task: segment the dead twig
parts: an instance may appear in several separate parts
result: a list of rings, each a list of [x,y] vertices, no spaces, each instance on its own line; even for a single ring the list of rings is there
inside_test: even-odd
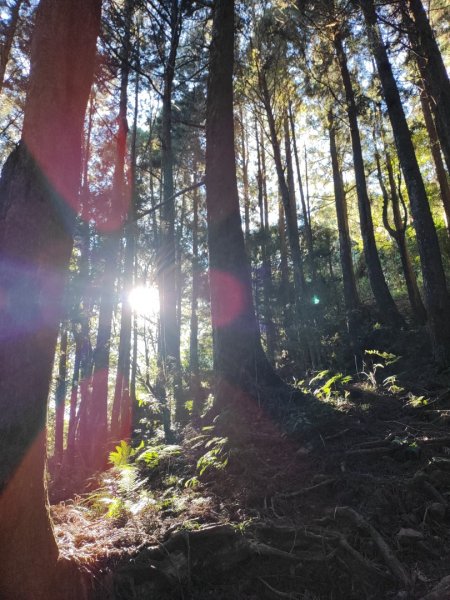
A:
[[[300,596],[296,594],[292,593],[288,593],[278,590],[272,586],[266,581],[258,576],[258,580],[262,582],[267,588],[277,596],[281,598],[287,598],[291,600],[293,600],[296,598],[300,598]]]
[[[289,493],[277,494],[277,497],[282,498],[290,498],[300,496],[316,490],[327,486],[335,482],[337,480],[334,478],[330,478],[312,486],[300,489]]]
[[[349,507],[336,507],[333,512],[335,518],[344,518],[350,521],[359,529],[367,533],[372,538],[391,573],[407,588],[411,588],[411,580],[405,568],[395,555],[393,551],[378,531],[356,511]]]

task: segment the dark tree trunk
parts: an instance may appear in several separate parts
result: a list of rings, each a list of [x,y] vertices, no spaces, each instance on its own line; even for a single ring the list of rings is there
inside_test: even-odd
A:
[[[121,440],[127,440],[131,437],[132,417],[132,407],[130,391],[131,342],[132,324],[132,309],[128,297],[133,285],[135,250],[136,222],[136,149],[139,85],[139,76],[136,74],[134,106],[134,114],[130,154],[130,205],[125,226],[125,256],[124,261],[120,329],[118,359],[113,407],[111,421],[110,437],[115,442]],[[133,1],[128,1],[125,10],[125,26],[129,36],[131,24],[133,5]]]
[[[61,590],[52,587],[57,570],[57,550],[47,509],[47,497],[44,479],[45,455],[45,428],[50,377],[61,313],[61,301],[64,278],[71,254],[73,217],[78,207],[82,128],[95,61],[95,46],[100,23],[100,0],[41,0],[37,13],[31,53],[31,69],[21,142],[8,158],[0,180],[0,284],[4,300],[0,315],[0,453],[2,457],[0,469],[0,596],[6,600],[21,598],[40,600],[62,597]]]
[[[290,317],[288,313],[287,306],[290,302],[289,283],[288,254],[286,235],[286,224],[285,213],[281,196],[278,199],[278,231],[280,247],[280,265],[279,269],[280,273],[280,297],[281,295],[286,331],[289,327]]]
[[[402,0],[409,11],[407,18],[408,31],[412,46],[415,51],[421,73],[436,122],[436,127],[448,170],[450,174],[450,83],[443,59],[421,0]]]
[[[20,8],[23,3],[23,0],[16,0],[12,6],[8,25],[6,27],[4,38],[0,47],[0,95],[3,88],[6,70],[10,55],[11,49],[19,19],[19,14]]]
[[[130,30],[134,0],[127,0],[124,11],[124,36],[121,51],[119,108],[112,193],[113,205],[119,214],[115,230],[107,235],[104,243],[105,259],[100,301],[98,333],[94,355],[94,366],[92,384],[90,435],[90,447],[88,457],[89,467],[93,470],[100,470],[107,465],[108,414],[108,386],[112,323],[115,305],[115,286],[118,275],[118,258],[121,245],[122,225],[129,209],[129,191],[126,187],[125,174],[125,161],[127,150],[128,123],[127,116],[128,92],[130,44]],[[116,434],[120,417],[113,423],[113,433]]]
[[[62,462],[64,446],[64,423],[65,405],[67,369],[67,361],[68,335],[67,326],[64,322],[61,327],[60,348],[58,366],[58,377],[55,398],[55,431],[54,456],[58,465]]]
[[[215,365],[217,381],[217,391],[216,402],[219,407],[228,407],[243,398],[243,394],[255,391],[255,387],[279,386],[281,382],[272,369],[262,349],[258,324],[255,317],[249,264],[246,254],[241,222],[235,165],[232,80],[234,59],[234,0],[216,0],[214,10],[207,97],[206,154],[206,194],[210,267],[211,306],[214,336]]]
[[[192,235],[192,287],[191,306],[190,329],[190,345],[189,360],[190,382],[190,393],[193,400],[193,415],[197,417],[201,414],[202,408],[199,361],[198,336],[198,306],[200,287],[199,238],[198,240],[199,222],[199,196],[198,189],[196,186],[193,191],[193,212]],[[198,171],[197,154],[199,150],[198,145],[200,144],[196,143],[194,159],[192,170],[195,175]],[[194,178],[194,184],[198,182]]]
[[[413,217],[422,269],[425,303],[428,316],[428,325],[436,361],[444,366],[450,365],[450,303],[438,240],[424,184],[416,158],[415,152],[397,86],[382,38],[377,25],[377,18],[373,0],[360,0],[366,22],[369,39],[376,62],[392,128],[399,158],[409,196],[411,211]]]
[[[273,318],[272,302],[271,300],[273,292],[272,273],[272,268],[268,248],[268,244],[270,237],[266,212],[268,210],[267,191],[264,179],[265,175],[263,168],[261,142],[257,122],[255,124],[257,151],[257,171],[258,193],[258,203],[260,215],[260,230],[262,265],[262,278],[264,311],[264,323],[268,358],[273,363],[275,359],[276,337],[276,333]]]
[[[398,311],[387,285],[382,269],[376,245],[373,224],[370,202],[368,195],[357,115],[357,110],[352,82],[348,68],[347,61],[340,32],[335,32],[334,45],[337,56],[346,97],[346,108],[349,121],[352,145],[355,177],[357,192],[361,234],[364,248],[364,252],[371,288],[380,313],[380,318],[396,327],[404,324],[404,320]]]
[[[78,394],[80,372],[81,356],[81,335],[75,331],[74,333],[75,349],[75,353],[73,371],[71,383],[70,403],[69,412],[69,420],[66,452],[64,458],[64,462],[72,465],[75,453],[75,447],[77,423],[77,416]]]
[[[392,164],[389,153],[386,151],[386,167],[388,172],[388,176],[390,192],[390,198],[384,183],[379,155],[376,153],[377,174],[383,198],[383,223],[386,229],[397,244],[400,255],[406,285],[411,308],[416,320],[419,324],[423,324],[426,320],[426,312],[421,299],[419,290],[406,243],[406,231],[407,217],[406,206],[403,206],[403,219],[400,210],[400,202],[395,183]],[[388,209],[390,201],[392,202],[392,210],[394,223],[394,227],[391,227],[388,216]]]
[[[176,257],[174,180],[173,170],[174,166],[174,156],[172,144],[172,95],[177,53],[181,31],[183,8],[179,0],[170,0],[170,44],[164,72],[164,81],[162,101],[161,158],[162,163],[163,193],[162,201],[158,264],[158,283],[160,299],[160,358],[161,366],[159,387],[164,388],[166,394],[171,380],[177,409],[177,416],[183,420],[185,416],[180,363],[180,335],[177,317],[177,300],[176,277],[177,272]]]
[[[315,284],[316,278],[316,270],[314,256],[314,248],[311,224],[309,217],[303,188],[297,144],[295,129],[295,124],[291,104],[289,104],[289,118],[292,136],[293,147],[300,195],[304,225],[306,243],[308,251],[308,259],[313,285]]]
[[[349,332],[351,342],[355,347],[358,331],[358,321],[356,313],[360,305],[360,302],[357,290],[352,258],[350,233],[349,228],[346,197],[339,164],[336,142],[336,130],[332,111],[330,110],[328,114],[329,133],[330,143],[330,151],[333,175],[334,191],[339,236],[340,258],[343,280],[345,306],[348,320]]]
[[[450,187],[449,182],[442,158],[440,146],[436,128],[430,107],[430,103],[425,89],[422,89],[420,95],[422,110],[430,142],[431,151],[435,167],[436,175],[440,190],[445,216],[448,234],[450,237]]]
[[[247,132],[244,120],[244,112],[241,104],[240,109],[241,139],[242,176],[244,203],[244,227],[246,244],[248,244],[250,233],[250,202],[249,189],[248,166],[248,154],[247,149],[248,145]]]
[[[296,210],[294,214],[292,198],[286,178],[281,157],[280,144],[265,74],[262,70],[259,77],[260,79],[260,87],[269,126],[270,136],[281,197],[283,204],[287,228],[288,240],[292,258],[296,304],[299,309],[301,301],[304,301],[305,289],[305,283],[299,237],[298,226],[296,216]]]

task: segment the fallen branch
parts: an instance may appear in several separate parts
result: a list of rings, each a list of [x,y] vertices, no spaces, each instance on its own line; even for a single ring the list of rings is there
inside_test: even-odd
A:
[[[290,498],[300,496],[316,490],[327,486],[335,482],[337,480],[334,478],[330,478],[312,486],[300,489],[289,493],[277,494],[277,498]]]
[[[336,507],[333,512],[335,519],[340,517],[350,521],[359,529],[369,534],[375,543],[388,568],[391,572],[407,589],[411,587],[411,581],[409,576],[402,563],[398,560],[393,551],[380,534],[365,518],[350,507]]]
[[[284,598],[286,598],[292,600],[296,598],[301,598],[296,594],[283,592],[279,590],[276,589],[263,579],[259,577],[258,580],[262,582],[269,590],[279,597]]]

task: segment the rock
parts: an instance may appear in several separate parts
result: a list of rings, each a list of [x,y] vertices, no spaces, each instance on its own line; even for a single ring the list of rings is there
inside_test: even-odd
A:
[[[397,533],[396,538],[399,543],[404,546],[413,544],[422,541],[424,538],[423,534],[419,531],[411,528],[401,528],[399,532]]]
[[[445,518],[446,511],[446,507],[444,504],[437,502],[433,502],[428,508],[428,512],[432,518],[436,519],[437,520],[441,520]]]

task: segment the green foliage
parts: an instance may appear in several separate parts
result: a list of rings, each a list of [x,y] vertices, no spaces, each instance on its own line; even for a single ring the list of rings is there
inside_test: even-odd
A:
[[[365,350],[365,354],[369,359],[363,363],[364,367],[362,372],[373,387],[377,387],[377,383],[376,374],[379,369],[383,369],[387,366],[391,365],[398,361],[400,357],[394,354],[374,349],[369,350]],[[387,389],[389,386],[396,385],[394,380],[390,381],[388,377],[385,380]],[[401,390],[401,388],[397,388],[397,392]],[[376,363],[372,357],[375,357]]]
[[[397,393],[404,391],[404,388],[403,388],[397,384],[397,375],[393,375],[386,377],[383,381],[383,386],[388,389],[388,391],[394,394]]]
[[[313,391],[314,395],[320,399],[326,401],[333,397],[339,396],[341,392],[339,391],[338,387],[350,382],[352,378],[348,375],[345,375],[341,373],[337,373],[329,377],[331,371],[327,370],[321,371],[310,380],[310,385],[318,381],[321,381],[327,378],[323,385],[317,388]]]
[[[415,394],[410,393],[409,395],[408,404],[415,408],[426,406],[429,404],[429,400],[424,396],[423,395],[419,396],[413,395]]]
[[[200,457],[197,462],[197,468],[201,477],[207,470],[224,470],[228,463],[229,454],[226,448],[228,437],[213,437],[204,444],[205,449],[208,448],[207,452]]]
[[[115,450],[110,452],[109,457],[109,461],[113,466],[118,467],[128,465],[130,461],[144,445],[143,442],[136,448],[132,448],[126,441],[122,440],[119,445],[116,446]]]
[[[150,469],[154,469],[158,467],[162,459],[166,459],[168,458],[175,457],[181,454],[181,447],[178,445],[160,445],[154,446],[147,447],[145,451],[140,454],[137,458],[137,460],[145,463]]]

